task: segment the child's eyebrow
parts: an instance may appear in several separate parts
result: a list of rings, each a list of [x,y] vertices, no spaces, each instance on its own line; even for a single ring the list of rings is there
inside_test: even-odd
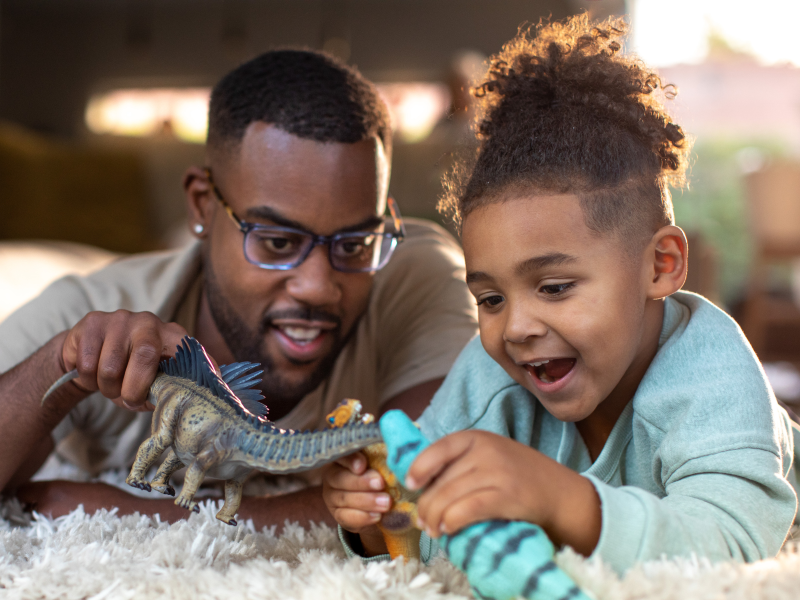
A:
[[[528,259],[520,263],[515,270],[518,275],[523,275],[550,267],[558,266],[578,262],[578,258],[574,256],[557,252],[553,252]]]
[[[515,271],[518,276],[523,276],[531,272],[551,267],[574,263],[578,262],[579,258],[564,253],[554,252],[528,259],[518,264]],[[467,284],[490,280],[493,278],[488,274],[481,271],[467,272],[466,279]]]

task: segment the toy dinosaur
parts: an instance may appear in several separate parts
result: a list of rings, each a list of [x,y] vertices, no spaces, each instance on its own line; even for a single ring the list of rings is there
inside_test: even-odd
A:
[[[168,483],[172,473],[188,465],[183,488],[174,503],[190,510],[197,510],[197,503],[193,498],[205,475],[225,479],[223,506],[215,517],[226,523],[236,525],[235,515],[241,501],[243,482],[253,470],[275,473],[291,473],[313,469],[381,440],[377,423],[352,422],[336,428],[310,432],[281,429],[266,419],[266,408],[259,402],[263,397],[254,387],[260,380],[259,364],[237,363],[221,367],[221,376],[214,371],[211,361],[197,340],[186,336],[173,358],[161,361],[158,373],[150,388],[149,400],[154,406],[150,437],[141,444],[126,482],[133,487],[174,495],[176,490]],[[150,483],[144,479],[146,472],[168,447],[170,451]],[[58,380],[48,391],[42,401],[60,385],[77,377],[77,371],[72,371]]]
[[[419,493],[409,491],[399,483],[397,478],[387,465],[387,452],[386,445],[382,443],[374,443],[360,450],[366,455],[369,466],[379,472],[383,478],[392,501],[392,505],[389,511],[383,514],[381,520],[377,525],[382,534],[391,558],[403,556],[406,561],[420,558],[419,544],[421,531],[415,527],[417,516],[416,503]],[[345,399],[326,417],[330,427],[338,427],[357,421],[368,423],[375,421],[373,415],[361,413],[361,404],[358,400]]]
[[[478,598],[507,599],[521,596],[530,600],[589,600],[588,596],[553,562],[554,548],[544,531],[539,526],[526,522],[499,520],[492,520],[471,525],[453,534],[440,536],[440,545],[452,563],[466,574],[474,593]],[[384,414],[380,421],[381,432],[388,451],[387,464],[400,481],[404,481],[411,464],[430,443],[403,411],[393,410]]]

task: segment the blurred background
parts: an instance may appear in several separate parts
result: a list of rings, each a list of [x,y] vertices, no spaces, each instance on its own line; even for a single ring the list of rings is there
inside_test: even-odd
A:
[[[245,60],[273,47],[298,46],[327,50],[354,65],[379,86],[393,113],[395,144],[391,190],[405,215],[441,220],[434,209],[452,153],[469,134],[469,85],[482,74],[485,59],[515,34],[520,24],[587,11],[595,18],[625,14],[634,28],[625,50],[639,55],[680,91],[670,109],[684,129],[696,138],[689,190],[674,192],[676,219],[690,237],[691,261],[687,288],[709,297],[738,320],[785,399],[800,399],[800,243],[800,48],[794,28],[800,20],[798,0],[529,0],[0,0],[0,320],[58,274],[91,269],[121,253],[172,247],[188,240],[180,178],[188,165],[203,163],[209,89],[221,76]]]

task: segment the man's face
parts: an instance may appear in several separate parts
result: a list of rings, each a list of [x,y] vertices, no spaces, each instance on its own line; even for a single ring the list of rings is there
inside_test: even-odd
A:
[[[462,236],[469,288],[479,304],[480,337],[486,352],[520,384],[534,394],[550,413],[561,421],[580,421],[587,418],[608,398],[635,389],[649,359],[645,335],[646,273],[638,262],[626,255],[624,244],[614,235],[600,235],[588,228],[577,196],[527,196],[486,205],[469,214],[463,223]]]
[[[288,271],[263,269],[246,261],[243,251],[243,234],[216,201],[204,257],[205,289],[214,322],[237,361],[260,362],[265,368],[263,391],[268,398],[295,401],[314,389],[327,376],[338,354],[367,306],[372,283],[371,273],[345,273],[334,270],[329,262],[327,245],[315,247],[302,264]],[[339,232],[374,228],[385,206],[386,168],[380,141],[368,140],[351,144],[318,142],[300,138],[262,122],[251,123],[236,154],[212,165],[214,182],[239,219],[252,223],[287,226],[326,236]]]

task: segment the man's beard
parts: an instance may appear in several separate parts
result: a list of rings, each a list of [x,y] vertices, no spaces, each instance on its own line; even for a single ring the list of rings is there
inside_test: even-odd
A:
[[[237,362],[246,361],[260,363],[264,371],[259,388],[266,398],[267,407],[271,403],[294,405],[319,386],[330,373],[338,356],[355,329],[354,325],[347,335],[342,335],[341,319],[327,312],[309,308],[303,308],[266,312],[262,318],[257,330],[248,327],[235,312],[228,302],[218,283],[208,260],[204,260],[205,291],[212,316],[218,329]],[[302,381],[295,383],[286,380],[276,368],[273,361],[264,348],[267,333],[275,319],[286,319],[289,318],[337,323],[335,327],[326,334],[333,336],[334,343],[330,351],[308,377]],[[302,363],[286,358],[297,365]]]

